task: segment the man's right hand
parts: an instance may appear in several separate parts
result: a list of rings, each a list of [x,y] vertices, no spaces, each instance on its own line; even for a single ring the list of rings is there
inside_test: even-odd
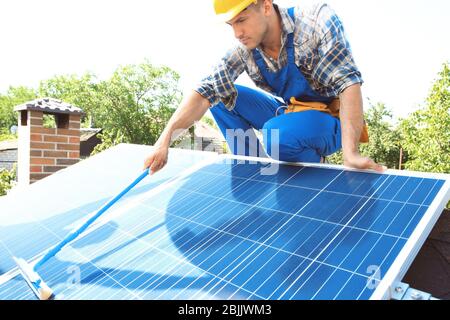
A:
[[[195,91],[193,91],[189,94],[185,95],[179,107],[172,116],[163,132],[156,143],[153,152],[145,159],[144,166],[144,170],[150,167],[150,174],[153,174],[162,169],[167,164],[168,156],[168,151],[172,141],[176,140],[181,133],[192,126],[195,122],[201,119],[210,107],[210,102],[205,98]]]
[[[160,147],[155,147],[155,148],[151,154],[145,159],[144,166],[144,170],[148,168],[150,168],[150,175],[151,175],[162,169],[167,163],[168,157],[168,148],[166,147],[158,146]]]

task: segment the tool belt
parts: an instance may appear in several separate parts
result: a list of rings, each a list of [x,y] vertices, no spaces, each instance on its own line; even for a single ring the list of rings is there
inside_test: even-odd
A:
[[[296,112],[301,112],[313,110],[322,112],[330,114],[330,115],[339,119],[340,117],[339,110],[340,112],[340,99],[338,98],[333,99],[331,103],[327,105],[327,104],[319,102],[306,102],[298,101],[293,96],[290,100],[290,103],[285,110],[285,114]],[[366,123],[364,122],[363,128],[361,134],[360,143],[368,143],[369,141],[368,128]]]

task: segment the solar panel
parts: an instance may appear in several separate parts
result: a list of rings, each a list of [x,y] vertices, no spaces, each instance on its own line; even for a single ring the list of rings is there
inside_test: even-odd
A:
[[[207,159],[204,164],[154,188],[145,190],[133,201],[119,203],[115,211],[99,228],[89,232],[48,262],[39,272],[60,299],[320,299],[376,299],[389,298],[389,286],[402,278],[450,197],[449,176],[392,171],[382,174],[349,170],[333,166],[280,164],[270,160],[227,156]],[[0,285],[0,299],[31,299],[31,293],[24,288],[19,276]],[[156,176],[147,179],[146,183],[151,183]],[[265,175],[275,169],[277,174]]]

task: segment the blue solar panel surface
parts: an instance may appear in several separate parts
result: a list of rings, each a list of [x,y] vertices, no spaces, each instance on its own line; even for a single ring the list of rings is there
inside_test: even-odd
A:
[[[150,191],[143,197],[131,204],[123,201],[123,213],[67,247],[45,265],[39,273],[54,290],[60,299],[370,299],[378,282],[388,271],[444,185],[444,180],[419,177],[348,171],[340,169],[280,165],[277,175],[260,175],[271,164],[230,162],[222,159],[166,186],[163,191],[153,195]],[[32,295],[19,276],[0,286],[0,299],[31,299]],[[381,278],[372,278],[375,269]]]

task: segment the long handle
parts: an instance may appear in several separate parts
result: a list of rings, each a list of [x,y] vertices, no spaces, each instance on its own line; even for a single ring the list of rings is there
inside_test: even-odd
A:
[[[76,230],[68,235],[58,244],[53,248],[47,252],[48,253],[35,264],[34,269],[35,271],[46,262],[51,258],[55,256],[66,244],[72,241],[76,238],[82,233],[96,220],[106,211],[135,186],[149,174],[149,169],[146,169],[137,179],[121,192],[101,207],[95,215],[93,216],[77,230]]]

